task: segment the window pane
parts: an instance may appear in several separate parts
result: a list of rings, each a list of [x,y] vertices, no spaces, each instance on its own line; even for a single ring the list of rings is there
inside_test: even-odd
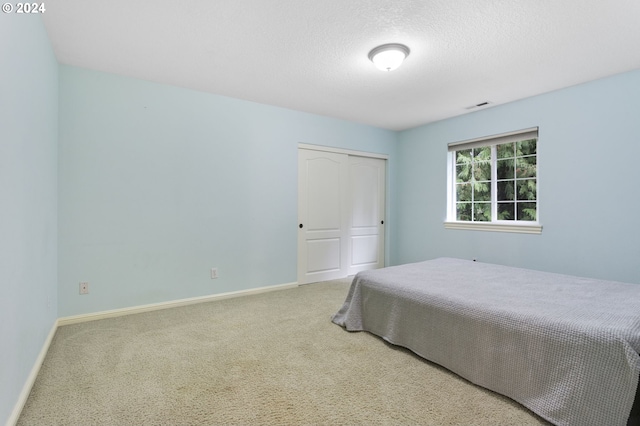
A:
[[[537,194],[536,179],[525,179],[523,180],[517,180],[517,200],[537,200]]]
[[[515,220],[515,203],[497,203],[498,217],[499,220]]]
[[[491,159],[491,147],[489,146],[485,146],[487,147],[475,148],[474,147],[473,152],[474,160],[479,161],[486,161]]]
[[[520,203],[517,203],[517,220],[524,221],[535,221],[537,212],[536,211],[536,203],[534,202],[531,203],[524,202]]]
[[[456,187],[456,201],[460,202],[463,201],[472,201],[471,194],[471,184],[469,183],[466,183],[462,184],[457,184]]]
[[[457,203],[456,206],[456,220],[463,221],[471,221],[472,217],[472,203]]]
[[[501,144],[496,146],[497,152],[497,157],[498,159],[505,158],[513,158],[515,155],[515,149],[514,151],[515,144],[513,143],[507,143],[505,144]]]
[[[515,174],[514,159],[504,159],[502,160],[497,160],[497,179],[515,179]]]
[[[526,140],[517,142],[517,155],[520,156],[529,155],[533,155],[537,154],[537,139]]]
[[[497,201],[511,200],[515,200],[515,180],[508,181],[501,181],[497,182]]]
[[[474,164],[474,179],[477,181],[487,181],[491,179],[491,162],[478,162]]]
[[[517,159],[516,168],[516,177],[521,178],[536,177],[536,166],[537,160],[536,162],[537,156],[531,156],[529,157],[523,157]]]
[[[471,171],[472,169],[470,164],[466,164],[468,165],[457,165],[456,168],[456,181],[459,182],[471,182]]]
[[[461,165],[457,165],[456,168],[456,182],[471,182],[471,167],[472,166],[463,164]]]
[[[473,203],[474,217],[474,221],[491,221],[491,207],[490,203]]]
[[[456,151],[456,164],[467,164],[471,162],[471,149],[465,149],[467,150]]]
[[[473,187],[474,201],[491,201],[491,185],[489,181],[483,182],[474,182]]]

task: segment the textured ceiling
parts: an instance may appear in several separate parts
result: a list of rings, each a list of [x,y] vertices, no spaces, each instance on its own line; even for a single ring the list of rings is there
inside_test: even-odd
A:
[[[43,17],[58,60],[62,63],[139,78],[297,110],[330,116],[395,130],[399,130],[470,112],[467,107],[486,101],[492,102],[485,108],[618,73],[640,68],[640,0],[200,0],[178,1],[156,0],[57,0],[48,4]],[[412,52],[400,69],[385,73],[375,68],[366,55],[375,46],[393,42],[407,44]]]

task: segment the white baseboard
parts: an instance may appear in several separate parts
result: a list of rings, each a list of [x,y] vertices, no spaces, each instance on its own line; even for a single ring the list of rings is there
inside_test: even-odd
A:
[[[78,323],[158,310],[171,308],[212,301],[238,297],[298,287],[298,282],[249,289],[191,298],[138,306],[59,318],[55,321],[34,365],[31,372],[26,381],[11,415],[7,421],[6,426],[15,426],[31,391],[54,336],[58,327]]]
[[[46,339],[27,379],[11,414],[6,423],[6,426],[14,426],[17,422],[24,406],[28,398],[50,346],[51,343],[58,327],[58,320],[56,320],[53,325]]]
[[[58,319],[58,325],[61,326],[78,323],[115,317],[177,307],[206,302],[262,293],[272,291],[282,290],[297,287],[298,283],[292,283],[269,286],[237,291],[197,297],[158,303],[111,310],[93,313],[64,317]]]

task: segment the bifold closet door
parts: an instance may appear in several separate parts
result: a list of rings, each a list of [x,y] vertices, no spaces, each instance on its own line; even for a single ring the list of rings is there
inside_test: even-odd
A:
[[[347,276],[348,262],[348,155],[328,152],[298,149],[298,172],[298,283],[302,284],[341,278]]]

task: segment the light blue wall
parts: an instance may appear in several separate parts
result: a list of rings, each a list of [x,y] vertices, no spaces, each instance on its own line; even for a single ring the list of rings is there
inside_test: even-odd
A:
[[[398,223],[392,248],[399,264],[445,256],[451,256],[563,273],[640,283],[640,233],[637,222],[640,211],[639,171],[640,151],[640,70],[623,74],[438,122],[400,133],[397,165]],[[444,230],[443,223],[446,213],[446,171],[447,143],[526,128],[539,125],[539,212],[543,230],[542,235],[507,234],[491,232]]]
[[[397,145],[397,133],[329,118],[68,66],[60,66],[60,91],[59,212],[59,305],[60,317],[265,286],[295,282],[297,262],[297,143],[318,144],[391,155],[389,166],[393,177],[393,159]],[[77,294],[80,280],[90,282],[90,295]],[[218,266],[220,278],[211,281],[209,270]]]
[[[57,146],[58,68],[40,16],[5,14],[0,15],[0,345],[0,424],[4,424],[10,416],[21,391],[57,316],[57,201]]]

